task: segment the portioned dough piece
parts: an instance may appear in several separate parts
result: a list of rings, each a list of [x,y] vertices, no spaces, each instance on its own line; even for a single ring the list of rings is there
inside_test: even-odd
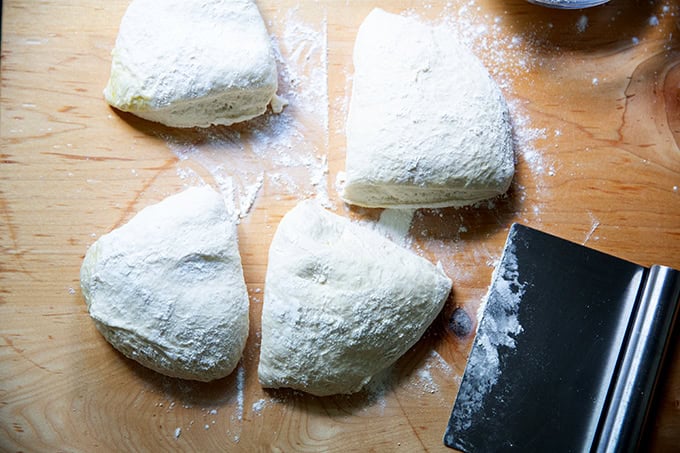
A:
[[[424,259],[398,246],[377,233],[324,210],[315,201],[304,201],[283,217],[270,248],[262,314],[261,353],[258,373],[260,382],[265,388],[289,387],[320,396],[357,392],[377,373],[389,366],[414,345],[440,311],[450,291],[452,283],[442,270]]]
[[[256,5],[250,0],[133,0],[123,17],[112,57],[111,77],[103,93],[107,102],[114,107],[152,121],[175,127],[206,127],[212,124],[227,125],[247,120],[262,114],[271,101],[274,110],[280,112],[282,105],[276,96],[277,84],[276,64],[265,25]]]
[[[192,188],[144,209],[126,224],[99,238],[88,250],[81,271],[81,286],[89,312],[97,328],[112,345],[126,356],[158,372],[169,376],[202,381],[210,381],[230,374],[240,359],[248,333],[248,298],[241,265],[235,225],[228,214],[221,196],[210,188]]]
[[[408,208],[458,206],[469,204],[504,193],[509,187],[514,171],[514,159],[508,108],[500,90],[477,58],[444,29],[427,26],[414,19],[391,14],[375,8],[360,26],[354,49],[354,69],[353,88],[347,123],[346,183],[342,197],[349,203],[369,207],[387,207]]]

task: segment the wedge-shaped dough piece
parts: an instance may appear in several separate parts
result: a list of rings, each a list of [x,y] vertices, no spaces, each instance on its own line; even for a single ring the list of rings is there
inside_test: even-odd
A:
[[[259,380],[264,387],[289,387],[320,396],[357,392],[377,373],[391,365],[417,341],[440,311],[450,291],[452,283],[442,270],[428,261],[398,246],[374,231],[324,210],[315,201],[304,201],[286,215],[279,225],[270,248],[263,307]]]
[[[275,94],[277,89],[277,72],[274,56],[263,20],[255,4],[250,0],[133,0],[123,17],[113,53],[110,79],[104,93],[107,102],[114,107],[152,121],[175,127],[206,127],[212,124],[227,125],[247,120],[264,113],[270,101],[275,111],[280,111],[281,105]]]
[[[346,181],[343,197],[348,203],[369,207],[387,207],[408,208],[457,206],[469,204],[504,193],[508,188],[514,173],[514,157],[508,108],[500,90],[477,58],[457,41],[455,36],[441,27],[430,27],[410,18],[398,16],[376,9],[371,12],[360,27],[354,49],[354,80],[346,131],[347,136]]]
[[[210,188],[192,188],[144,209],[126,224],[98,239],[88,250],[81,271],[81,286],[89,312],[97,328],[112,345],[126,356],[158,372],[169,376],[202,381],[210,381],[230,374],[240,359],[248,333],[249,321],[248,314],[249,304],[238,248],[235,224],[228,214],[221,196]]]

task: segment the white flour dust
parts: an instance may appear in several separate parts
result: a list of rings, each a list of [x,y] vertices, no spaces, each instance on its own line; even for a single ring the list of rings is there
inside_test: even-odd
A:
[[[431,394],[440,393],[440,383],[443,381],[449,383],[452,379],[460,381],[461,377],[456,375],[452,367],[445,361],[441,355],[434,350],[430,350],[426,357],[423,365],[416,370],[414,378],[409,381],[406,385],[413,387],[422,393],[427,393]],[[446,398],[442,401],[449,403],[448,395],[439,395]]]
[[[437,394],[440,401],[444,404],[450,404],[450,395],[441,392],[441,386],[445,384],[450,385],[451,381],[458,382],[462,379],[437,351],[431,349],[425,357],[424,361],[405,380],[400,381],[399,373],[394,365],[373,376],[365,388],[369,405],[364,412],[377,410],[380,415],[385,415],[388,405],[387,401],[389,393],[398,387],[400,392],[404,392],[414,397],[419,398],[425,395]]]
[[[239,443],[242,430],[244,405],[245,393],[245,369],[243,364],[239,364],[237,371],[236,380],[237,391],[236,398],[236,406],[234,412],[230,417],[230,426],[228,429],[228,433],[233,441]]]
[[[519,281],[519,268],[513,241],[515,234],[513,229],[509,236],[503,256],[492,277],[492,283],[485,299],[479,308],[478,315],[481,319],[473,348],[469,356],[464,378],[456,402],[456,410],[453,414],[452,422],[456,430],[464,430],[470,427],[472,417],[481,407],[485,397],[496,384],[501,373],[499,354],[499,348],[515,348],[515,339],[523,330],[518,316],[520,303],[527,283]]]
[[[252,410],[256,415],[260,416],[263,409],[271,402],[265,399],[259,399],[259,400],[252,404]]]
[[[576,29],[578,33],[581,33],[585,32],[588,25],[589,20],[587,16],[585,15],[581,15],[583,16],[580,16],[576,23]]]
[[[592,237],[595,241],[599,239],[598,235],[593,238],[593,235],[598,227],[600,226],[600,223],[598,219],[590,212],[588,212],[591,222],[591,226],[587,233],[586,234],[584,239],[581,245],[585,245]]]
[[[182,167],[181,162],[177,174],[184,179],[189,177],[191,184],[204,182],[187,164],[195,163],[207,170],[235,216],[242,218],[248,215],[262,192],[292,195],[299,199],[315,197],[325,206],[329,205],[327,185],[328,112],[327,67],[327,23],[325,19],[320,23],[310,24],[300,19],[298,10],[292,9],[280,13],[269,24],[279,72],[279,95],[289,103],[279,115],[270,112],[241,125],[185,131],[161,135],[167,145],[181,161],[191,161]]]

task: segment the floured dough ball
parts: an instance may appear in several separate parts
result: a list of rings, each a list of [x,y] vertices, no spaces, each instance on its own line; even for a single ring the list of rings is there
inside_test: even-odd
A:
[[[315,201],[304,201],[283,217],[270,248],[262,314],[261,350],[258,374],[261,385],[272,388],[289,387],[320,396],[357,392],[377,373],[389,366],[414,345],[440,311],[448,296],[452,283],[442,270],[424,259],[398,246],[374,231],[324,210]]]
[[[249,303],[241,265],[235,225],[228,214],[221,196],[210,188],[192,188],[144,209],[125,225],[99,238],[88,250],[81,271],[81,286],[89,312],[97,328],[112,345],[126,356],[160,373],[174,377],[204,381],[221,378],[231,373],[240,359],[248,334],[249,320],[248,315]]]
[[[123,17],[113,53],[111,75],[103,94],[110,105],[143,118],[175,127],[207,127],[211,125],[227,125],[247,120],[262,114],[271,101],[274,112],[281,112],[282,102],[276,97],[277,83],[276,64],[265,25],[256,5],[250,0],[133,0]]]
[[[346,183],[342,197],[349,203],[367,207],[386,207],[409,208],[459,206],[469,204],[504,193],[510,185],[514,172],[514,157],[508,108],[501,92],[479,60],[445,29],[427,26],[414,19],[391,14],[377,9],[371,12],[360,27],[354,49],[354,69],[353,87],[347,123]]]

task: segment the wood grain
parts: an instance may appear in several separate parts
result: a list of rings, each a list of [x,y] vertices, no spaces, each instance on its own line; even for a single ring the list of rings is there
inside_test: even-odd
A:
[[[324,30],[327,37],[328,128],[310,130],[307,138],[328,159],[328,194],[340,214],[376,220],[380,211],[342,208],[333,185],[344,164],[344,125],[352,73],[351,54],[357,27],[375,5],[394,12],[413,11],[425,19],[463,19],[487,26],[487,35],[463,25],[468,36],[475,35],[473,48],[498,79],[516,115],[517,175],[507,197],[472,208],[417,211],[410,231],[415,252],[441,262],[454,281],[454,295],[423,339],[371,388],[356,395],[320,398],[289,391],[264,391],[257,382],[259,327],[268,246],[281,216],[304,195],[289,194],[266,182],[254,205],[239,227],[240,245],[251,301],[251,333],[239,371],[217,382],[204,384],[165,378],[126,359],[107,344],[88,317],[79,287],[79,270],[86,248],[99,236],[129,220],[139,210],[188,184],[177,171],[188,168],[213,185],[215,175],[195,160],[180,161],[164,141],[163,128],[111,110],[100,96],[110,68],[110,53],[127,0],[70,2],[13,0],[3,2],[0,131],[0,333],[0,451],[446,451],[441,441],[473,336],[458,337],[448,328],[448,317],[460,307],[474,320],[510,224],[516,220],[644,265],[656,263],[680,268],[680,34],[677,30],[680,7],[673,3],[612,1],[605,6],[583,11],[552,11],[519,0],[435,1],[258,1],[273,36],[283,36],[287,11]],[[644,443],[649,451],[676,451],[680,441],[680,349],[671,349]],[[200,131],[173,132],[188,143],[201,141]],[[253,123],[237,127],[246,136]]]

